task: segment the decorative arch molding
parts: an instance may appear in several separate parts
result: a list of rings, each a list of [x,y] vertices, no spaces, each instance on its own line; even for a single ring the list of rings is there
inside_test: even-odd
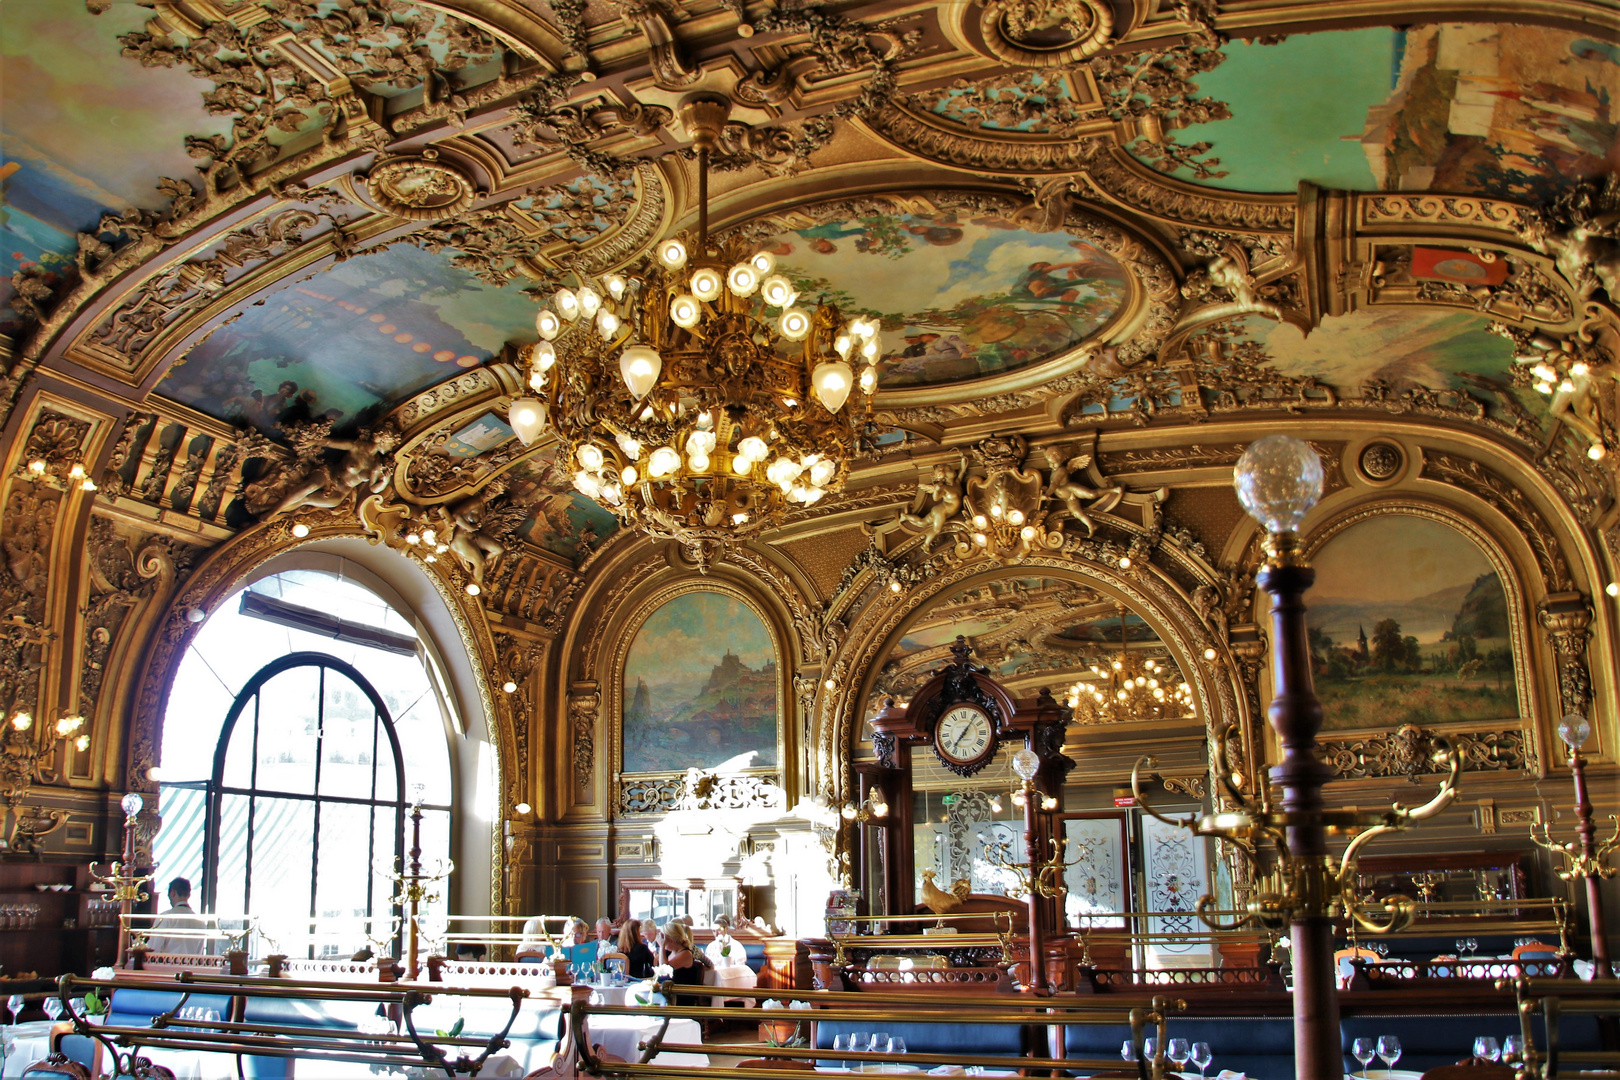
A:
[[[1237,723],[1247,746],[1253,721],[1235,688],[1238,662],[1228,643],[1213,633],[1185,594],[1156,567],[1130,572],[1075,551],[1031,556],[1009,567],[978,559],[958,565],[899,595],[883,589],[855,615],[846,645],[827,671],[835,689],[819,696],[815,730],[819,794],[832,803],[846,798],[853,785],[853,745],[865,718],[861,715],[884,657],[905,630],[931,602],[973,581],[1019,576],[1043,576],[1083,583],[1128,604],[1158,633],[1193,688],[1196,707],[1211,743],[1224,724]],[[1204,659],[1210,649],[1215,651],[1214,660]]]
[[[426,637],[451,679],[453,693],[464,723],[481,716],[492,755],[497,820],[521,797],[523,767],[514,744],[515,719],[498,706],[487,673],[496,668],[499,656],[486,618],[477,601],[409,558],[376,545],[356,523],[326,514],[303,539],[293,536],[290,521],[283,520],[249,530],[211,552],[195,569],[160,619],[139,668],[125,764],[126,787],[151,794],[157,788],[148,771],[156,763],[165,708],[181,659],[207,617],[234,591],[267,574],[290,568],[323,552],[343,558],[371,573],[404,608],[425,623]],[[502,911],[505,887],[501,830],[489,827],[489,902],[491,911]],[[477,817],[474,806],[463,806],[464,820]],[[406,565],[415,565],[419,575],[404,573]],[[203,612],[204,620],[191,621],[191,612]]]

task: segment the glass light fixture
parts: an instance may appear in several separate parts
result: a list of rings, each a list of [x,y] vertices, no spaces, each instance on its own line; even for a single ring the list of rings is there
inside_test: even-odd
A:
[[[561,331],[562,327],[561,321],[556,313],[550,309],[541,309],[536,318],[536,328],[541,338],[548,342],[555,339]]]
[[[515,433],[524,445],[531,445],[539,436],[546,426],[546,407],[540,401],[530,398],[522,398],[514,401],[509,409],[508,419]]]
[[[662,370],[662,358],[656,350],[644,345],[632,345],[624,349],[621,355],[621,374],[629,390],[636,400],[644,399],[655,385]]]
[[[719,298],[722,290],[722,279],[718,270],[707,266],[700,266],[692,275],[689,283],[692,295],[701,301],[711,302]]]
[[[602,278],[603,284],[615,302],[623,299],[627,286],[626,278],[619,274],[609,274]]]
[[[138,793],[129,792],[122,799],[120,805],[127,818],[138,815],[144,806],[144,800]]]
[[[578,318],[581,310],[579,300],[572,290],[565,288],[560,288],[553,297],[553,306],[558,314],[563,320],[571,322]]]
[[[660,243],[656,250],[656,256],[658,260],[667,270],[678,270],[686,264],[688,255],[685,245],[677,239],[669,239]]]
[[[681,466],[680,454],[671,447],[665,446],[653,450],[648,463],[649,476],[656,479],[669,475]]]
[[[586,443],[579,447],[576,454],[577,460],[582,467],[593,472],[600,470],[605,459],[602,449],[594,444]]]
[[[1587,717],[1578,712],[1572,712],[1562,718],[1557,729],[1560,739],[1572,749],[1578,749],[1585,744],[1590,736],[1591,728]]]
[[[738,452],[753,462],[763,461],[769,452],[766,442],[758,436],[749,436],[742,439],[738,445]]]
[[[676,296],[670,303],[670,318],[679,326],[685,329],[690,329],[696,326],[701,318],[701,308],[696,298],[688,294],[683,293]]]
[[[761,287],[761,296],[768,305],[774,307],[785,307],[793,303],[797,295],[792,286],[791,282],[786,277],[774,274],[764,278]]]
[[[759,276],[752,265],[748,263],[741,263],[730,268],[727,275],[727,287],[736,297],[750,297],[758,288]]]
[[[776,265],[775,255],[767,251],[759,251],[752,255],[748,262],[760,276],[770,274]]]
[[[818,398],[830,412],[837,413],[843,406],[847,400],[853,385],[853,374],[849,365],[841,361],[828,361],[818,365],[812,375],[812,386]]]
[[[532,360],[540,372],[547,372],[556,363],[556,350],[554,344],[548,340],[542,340],[533,347]]]
[[[1022,747],[1012,755],[1012,767],[1015,773],[1026,783],[1032,781],[1038,772],[1041,764],[1039,755],[1029,747]]]
[[[620,321],[615,313],[603,307],[597,314],[595,321],[598,332],[604,341],[611,341],[619,329]]]
[[[581,314],[587,318],[594,318],[601,306],[602,298],[597,291],[588,286],[583,286],[575,294]]]
[[[1320,456],[1306,442],[1284,435],[1272,435],[1254,442],[1244,451],[1234,470],[1234,484],[1240,501],[1248,513],[1273,534],[1294,533],[1322,496],[1324,477]]]
[[[790,307],[783,311],[778,324],[783,337],[791,341],[803,340],[809,333],[812,326],[812,319],[808,312],[800,308]]]

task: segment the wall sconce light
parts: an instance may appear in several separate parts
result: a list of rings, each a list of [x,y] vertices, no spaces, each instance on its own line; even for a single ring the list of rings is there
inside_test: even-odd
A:
[[[532,813],[532,806],[526,802],[519,802],[512,808],[517,815],[525,817]]]
[[[62,489],[76,487],[85,492],[95,492],[98,486],[91,480],[83,463],[76,460],[50,460],[46,458],[35,458],[28,463],[25,469],[28,476],[33,479],[44,481]]]
[[[503,683],[502,688],[503,692],[510,694],[514,693],[518,688],[517,683],[509,679]]]
[[[883,819],[888,816],[890,808],[878,788],[872,788],[861,805],[846,802],[840,813],[846,821],[865,823],[874,819]]]

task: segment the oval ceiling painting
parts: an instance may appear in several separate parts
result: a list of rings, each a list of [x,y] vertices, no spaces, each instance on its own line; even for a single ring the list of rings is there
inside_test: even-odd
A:
[[[880,385],[887,390],[947,384],[1026,368],[1075,347],[1102,328],[1121,306],[1129,288],[1127,270],[1105,252],[1068,232],[1034,233],[994,214],[969,216],[945,212],[930,215],[884,214],[832,221],[779,234],[765,243],[806,302],[835,304],[844,315],[865,314],[881,319],[886,356],[880,366]]]

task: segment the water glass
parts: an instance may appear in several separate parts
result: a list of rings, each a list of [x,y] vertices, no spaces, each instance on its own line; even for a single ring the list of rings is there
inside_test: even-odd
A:
[[[1125,1039],[1122,1044],[1121,1055],[1123,1059],[1128,1062],[1134,1062],[1137,1060],[1136,1047],[1132,1039]]]
[[[1481,1036],[1474,1039],[1473,1050],[1473,1056],[1477,1059],[1481,1059],[1495,1063],[1500,1059],[1501,1051],[1497,1039],[1487,1036]]]
[[[1200,1074],[1200,1080],[1203,1080],[1205,1072],[1213,1060],[1212,1050],[1208,1042],[1194,1042],[1191,1048],[1191,1062],[1198,1067]]]
[[[1352,1056],[1360,1063],[1363,1077],[1365,1077],[1370,1064],[1376,1055],[1374,1040],[1367,1037],[1359,1037],[1354,1040],[1352,1046]]]
[[[1150,1062],[1157,1056],[1158,1046],[1158,1042],[1157,1037],[1151,1036],[1145,1038],[1143,1051],[1145,1059]]]
[[[1393,1068],[1401,1056],[1402,1050],[1400,1040],[1393,1036],[1383,1036],[1378,1039],[1376,1050],[1378,1057],[1382,1060],[1387,1068]]]
[[[1176,1065],[1178,1072],[1184,1070],[1185,1064],[1191,1054],[1190,1042],[1183,1038],[1170,1038],[1167,1044],[1167,1055]]]

